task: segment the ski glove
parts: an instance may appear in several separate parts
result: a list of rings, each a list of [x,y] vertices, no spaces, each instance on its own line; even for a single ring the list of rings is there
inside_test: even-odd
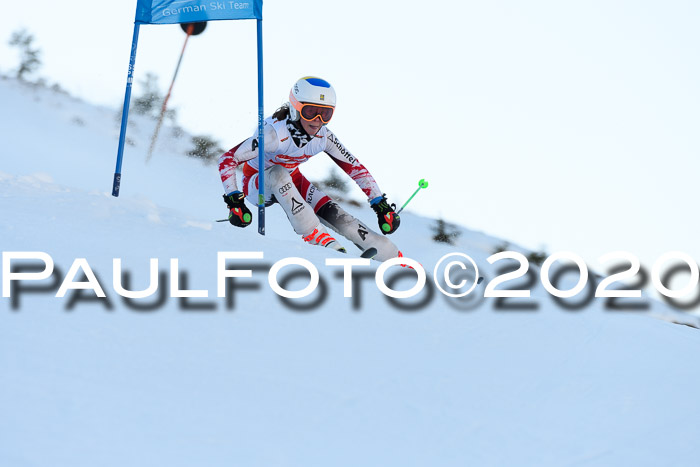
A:
[[[370,205],[377,215],[379,227],[381,231],[384,235],[393,233],[397,230],[400,224],[400,216],[395,212],[396,206],[395,204],[390,205],[388,204],[385,194],[370,201]]]
[[[231,224],[238,227],[247,227],[252,222],[252,216],[250,211],[246,206],[244,201],[245,195],[239,191],[234,191],[233,193],[222,196],[230,210],[229,213],[228,219]]]

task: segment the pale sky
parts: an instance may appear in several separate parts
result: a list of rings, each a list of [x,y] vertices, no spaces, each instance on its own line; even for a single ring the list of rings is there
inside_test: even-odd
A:
[[[339,100],[330,128],[370,170],[391,201],[402,205],[423,177],[431,183],[407,208],[423,215],[443,218],[537,249],[574,251],[596,268],[598,256],[617,249],[635,253],[649,270],[663,252],[680,249],[700,261],[699,227],[695,206],[699,165],[700,84],[700,3],[691,1],[636,1],[362,2],[306,0],[292,1],[264,1],[265,107],[268,115],[284,102],[295,79],[317,74],[333,83]],[[113,2],[36,0],[10,3],[3,8],[4,32],[0,42],[0,72],[7,74],[19,64],[16,51],[7,45],[11,32],[25,26],[35,37],[44,63],[38,74],[60,85],[79,98],[117,109],[123,101],[136,1]],[[179,123],[192,133],[211,135],[229,148],[254,132],[257,114],[255,21],[211,22],[203,34],[190,39],[170,104],[179,110]],[[167,91],[185,36],[178,26],[142,26],[134,76],[137,83],[149,72],[157,74],[162,92]],[[329,166],[320,156],[301,167],[307,175],[324,176]],[[105,191],[111,191],[112,173],[105,174]],[[145,156],[127,149],[125,158]]]

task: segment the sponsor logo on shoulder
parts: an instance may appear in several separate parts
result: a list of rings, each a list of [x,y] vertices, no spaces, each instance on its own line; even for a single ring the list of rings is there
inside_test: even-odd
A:
[[[334,134],[329,132],[328,138],[337,148],[344,157],[352,164],[356,161],[355,157],[342,145],[338,139]]]

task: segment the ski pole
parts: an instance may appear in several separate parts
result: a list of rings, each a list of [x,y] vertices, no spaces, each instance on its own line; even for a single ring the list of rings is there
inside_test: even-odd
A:
[[[418,183],[419,187],[418,188],[397,212],[397,216],[416,195],[421,189],[426,188],[428,187],[428,183],[425,179],[421,179]]]

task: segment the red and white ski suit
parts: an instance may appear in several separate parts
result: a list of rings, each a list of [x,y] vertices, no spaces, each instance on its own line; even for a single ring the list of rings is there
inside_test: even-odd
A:
[[[370,200],[383,195],[375,180],[362,163],[346,149],[334,134],[325,125],[302,148],[296,145],[285,120],[278,121],[270,117],[264,121],[264,139],[265,187],[266,205],[277,201],[281,205],[296,233],[306,235],[318,226],[319,219],[350,240],[363,250],[374,246],[379,252],[375,258],[382,261],[399,255],[398,248],[386,237],[378,234],[342,209],[327,195],[302,175],[298,166],[321,152],[327,153],[338,166],[353,179]],[[219,159],[219,171],[226,195],[239,190],[236,174],[237,167],[243,163],[242,191],[251,203],[257,205],[259,166],[257,133],[223,154]]]
[[[316,211],[331,199],[306,179],[298,169],[299,165],[322,152],[327,153],[338,166],[353,179],[369,199],[382,196],[382,192],[368,170],[342,144],[335,135],[325,125],[307,144],[300,148],[296,146],[284,121],[279,121],[267,118],[264,125],[265,145],[265,170],[277,164],[286,169],[290,174],[297,189],[305,200]],[[237,190],[236,169],[243,162],[243,191],[252,203],[257,204],[257,194],[258,188],[257,175],[259,170],[257,133],[224,154],[219,158],[219,169],[224,189],[227,194]],[[275,194],[267,192],[268,199]]]

